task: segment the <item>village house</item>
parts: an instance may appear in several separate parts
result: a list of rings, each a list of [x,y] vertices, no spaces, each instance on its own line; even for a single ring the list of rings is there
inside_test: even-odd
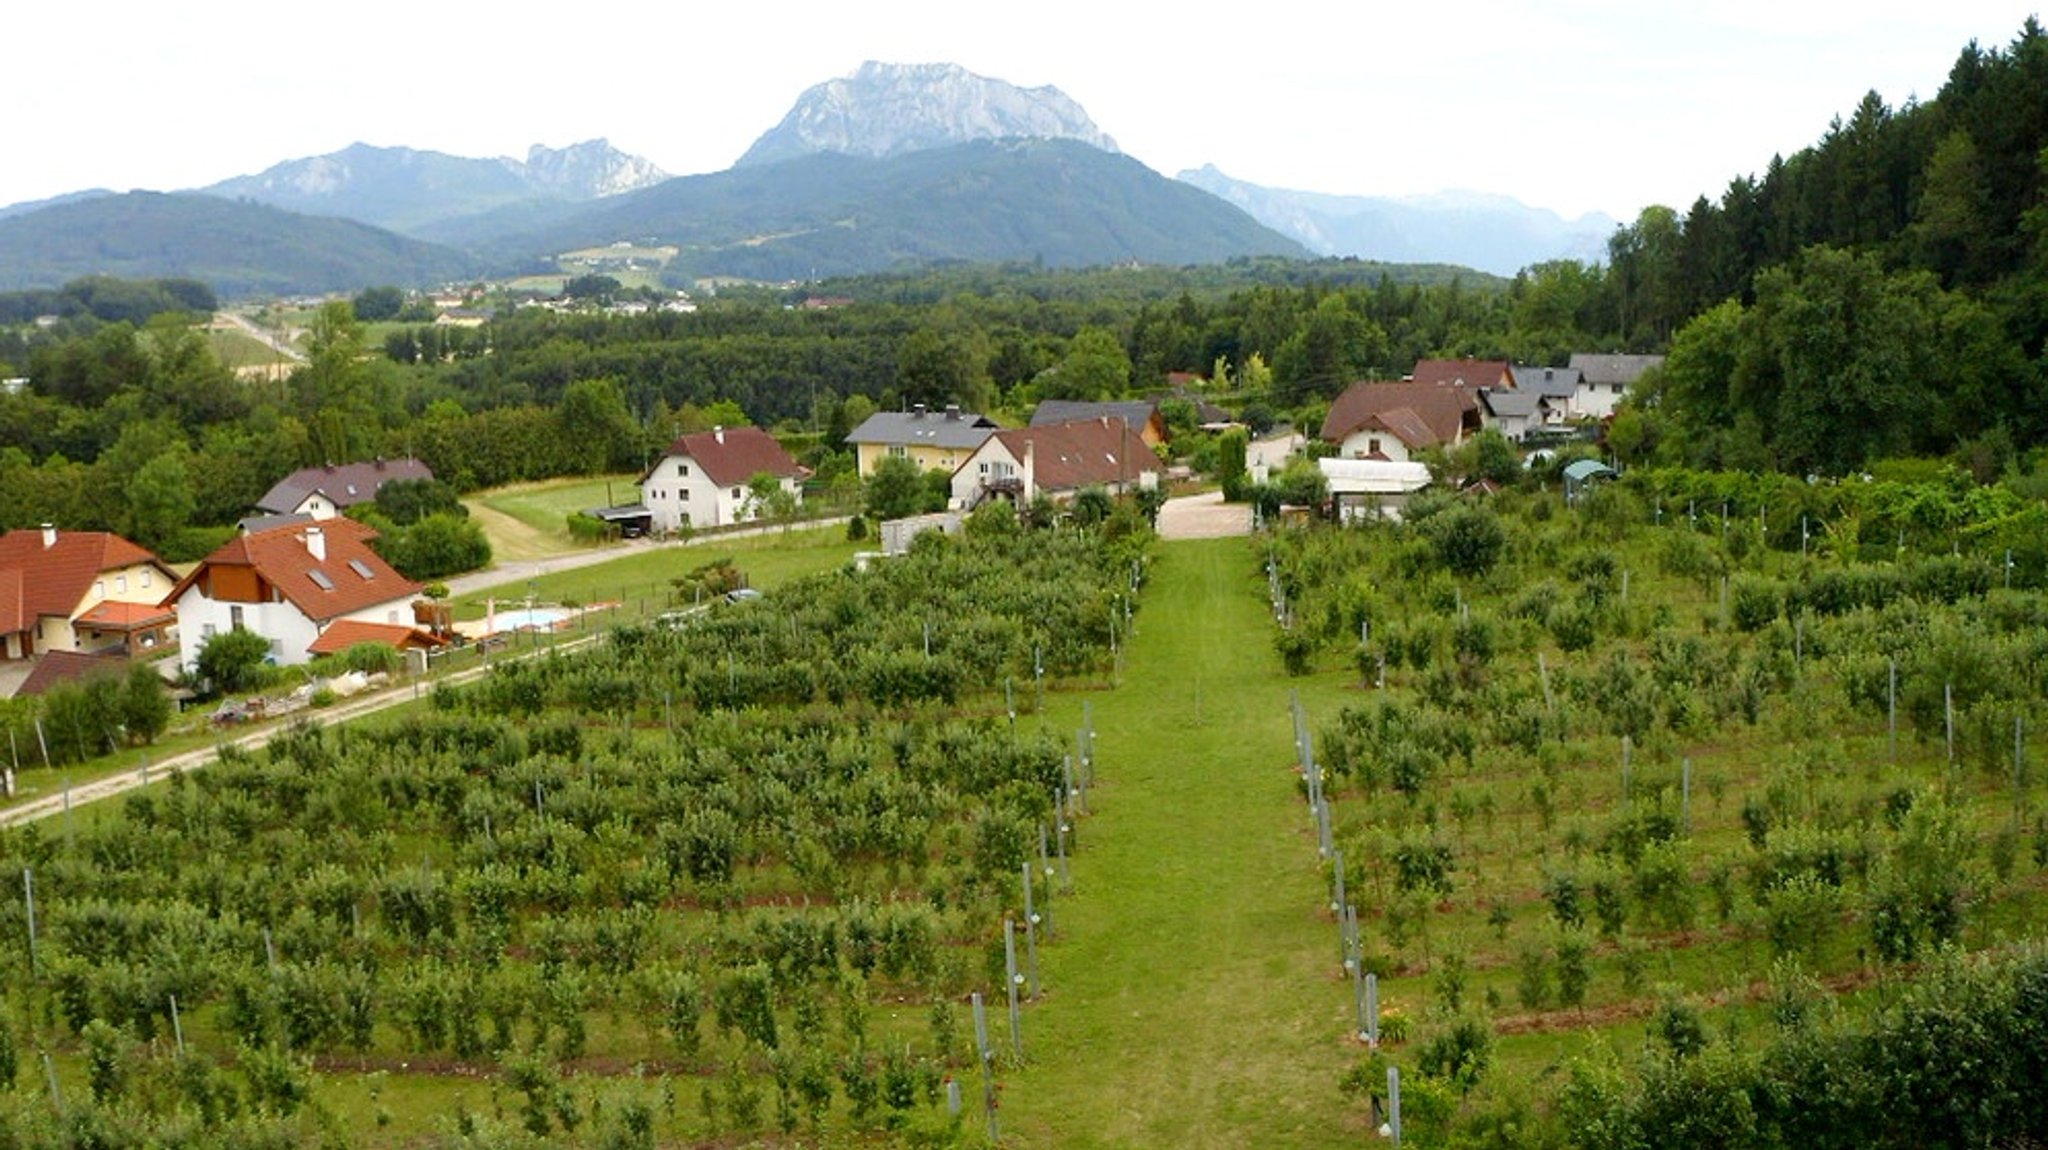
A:
[[[1439,385],[1471,390],[1482,388],[1512,389],[1518,386],[1518,379],[1513,368],[1507,361],[1464,359],[1425,359],[1418,362],[1406,381],[1421,385]]]
[[[431,468],[419,460],[407,458],[353,463],[300,469],[276,483],[257,502],[257,509],[271,516],[303,515],[322,520],[340,515],[355,505],[374,501],[379,487],[394,480],[433,480]]]
[[[386,641],[397,647],[416,642],[411,603],[423,587],[397,573],[368,544],[377,534],[374,529],[345,517],[290,525],[244,534],[212,552],[160,601],[177,612],[184,666],[194,670],[200,648],[214,635],[239,627],[262,636],[270,642],[270,658],[278,665],[303,665],[332,644],[314,648],[331,630],[343,623],[371,625],[342,632],[353,641]]]
[[[164,592],[177,578],[153,553],[119,536],[103,532],[60,532],[50,524],[35,530],[15,530],[0,536],[0,660],[32,659],[49,652],[140,654],[171,641],[175,616],[157,606]]]
[[[1581,380],[1574,403],[1574,414],[1587,419],[1603,420],[1612,416],[1619,403],[1647,371],[1662,364],[1665,358],[1660,355],[1613,355],[1574,353],[1570,358],[1570,367],[1580,372]]]
[[[1482,428],[1477,386],[1413,382],[1361,382],[1352,384],[1333,403],[1321,427],[1320,438],[1336,446],[1340,458],[1406,462],[1428,447],[1451,448]]]
[[[1136,431],[1120,419],[1102,418],[995,432],[953,471],[952,506],[969,510],[992,498],[1006,498],[1027,505],[1043,494],[1055,502],[1067,502],[1085,488],[1099,487],[1114,495],[1157,485],[1161,466],[1157,456]]]
[[[856,449],[858,472],[862,478],[871,477],[883,458],[907,457],[923,471],[942,470],[951,474],[1000,427],[994,420],[982,415],[964,412],[950,404],[941,412],[931,412],[921,403],[907,412],[878,412],[862,422],[845,440]]]
[[[1168,430],[1155,401],[1115,401],[1111,402],[1056,400],[1043,400],[1034,410],[1029,422],[1033,427],[1095,419],[1122,420],[1138,433],[1148,446],[1155,448],[1167,442]]]
[[[756,427],[740,427],[679,436],[638,480],[651,531],[662,532],[729,525],[755,519],[762,513],[749,486],[755,475],[773,475],[784,491],[800,501],[805,470],[766,432]]]

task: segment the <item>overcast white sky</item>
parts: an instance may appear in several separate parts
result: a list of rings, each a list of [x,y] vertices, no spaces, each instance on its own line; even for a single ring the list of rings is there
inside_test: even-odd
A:
[[[1057,85],[1128,153],[1165,175],[1207,163],[1257,184],[1343,194],[1410,194],[1457,188],[1500,193],[1571,216],[1594,209],[1628,220],[1650,202],[1679,207],[1812,142],[1872,88],[1892,105],[1936,95],[1964,43],[2006,47],[2040,0],[1335,0],[1163,6],[1053,0],[1030,3],[566,0],[482,5],[372,0],[325,4],[24,1],[5,20],[4,78],[10,95],[0,205],[94,187],[170,190],[202,185],[361,141],[483,157],[602,136],[678,175],[724,170],[812,84],[851,73],[862,61],[949,62],[1024,86]]]

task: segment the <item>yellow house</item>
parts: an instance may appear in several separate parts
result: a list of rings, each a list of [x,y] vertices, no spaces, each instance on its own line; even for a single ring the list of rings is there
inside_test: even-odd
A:
[[[134,655],[171,641],[175,613],[157,606],[177,577],[149,551],[118,536],[102,532],[64,532],[46,524],[38,531],[17,530],[0,536],[0,659],[27,659],[52,651],[96,653],[113,649]]]
[[[985,416],[963,412],[951,404],[941,412],[929,412],[924,405],[917,405],[909,412],[877,412],[847,436],[847,442],[855,447],[859,474],[864,478],[872,475],[882,460],[893,456],[908,457],[924,471],[937,469],[952,474],[998,429],[997,423]]]

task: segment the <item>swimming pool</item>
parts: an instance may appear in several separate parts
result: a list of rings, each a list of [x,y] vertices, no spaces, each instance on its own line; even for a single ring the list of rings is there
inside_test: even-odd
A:
[[[572,615],[569,610],[561,608],[520,608],[497,610],[494,615],[486,618],[492,634],[524,630],[554,630]]]

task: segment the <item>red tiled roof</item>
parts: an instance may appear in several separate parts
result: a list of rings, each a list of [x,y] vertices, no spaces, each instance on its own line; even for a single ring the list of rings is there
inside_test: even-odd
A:
[[[994,432],[994,436],[1021,466],[1029,444],[1034,447],[1032,462],[1034,486],[1045,491],[1072,491],[1091,486],[1135,483],[1142,472],[1159,470],[1158,458],[1135,430],[1119,420],[1090,419]]]
[[[764,472],[783,478],[798,477],[803,468],[766,432],[754,427],[736,427],[716,431],[679,436],[666,450],[666,457],[685,457],[693,461],[714,484],[723,487],[743,485],[755,475]],[[653,473],[651,469],[640,477],[642,483]]]
[[[339,620],[327,628],[307,649],[309,653],[319,655],[339,653],[360,643],[379,643],[402,650],[414,647],[440,647],[445,641],[427,631],[409,626],[347,620]]]
[[[33,628],[33,616],[27,613],[21,571],[0,570],[0,637],[27,631]]]
[[[1417,382],[1362,382],[1352,384],[1333,402],[1323,424],[1319,438],[1337,444],[1368,426],[1388,430],[1411,448],[1456,441],[1468,422],[1476,422],[1477,404],[1474,391],[1459,387]]]
[[[171,606],[214,568],[248,567],[309,618],[319,622],[417,594],[423,585],[402,577],[369,547],[368,541],[377,537],[375,530],[354,520],[337,517],[310,524],[291,524],[238,537],[213,552],[171,590],[162,603]],[[308,532],[319,529],[325,540],[326,559],[316,560],[308,548]],[[357,573],[351,560],[370,572],[368,579]],[[318,571],[332,586],[323,587],[313,574]]]
[[[101,601],[76,618],[76,623],[103,630],[132,630],[174,621],[176,613],[158,604],[109,601]]]
[[[1497,361],[1468,359],[1419,360],[1410,378],[1417,384],[1452,385],[1472,388],[1514,386],[1509,363],[1504,360]]]
[[[40,695],[59,685],[101,675],[122,673],[129,664],[127,659],[119,656],[63,651],[52,651],[40,656],[37,664],[16,690],[17,698]]]
[[[18,573],[19,598],[14,609],[22,620],[32,620],[39,615],[68,617],[85,599],[99,573],[144,563],[155,564],[167,580],[175,577],[151,552],[119,536],[104,532],[59,531],[46,547],[41,530],[23,529],[0,535],[0,572]],[[0,588],[0,629],[8,623],[7,591]]]

